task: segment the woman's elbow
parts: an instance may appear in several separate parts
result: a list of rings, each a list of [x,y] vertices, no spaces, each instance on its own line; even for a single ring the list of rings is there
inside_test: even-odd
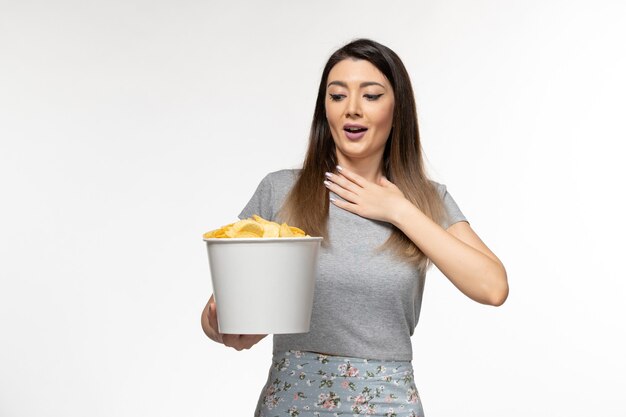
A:
[[[492,295],[489,304],[496,307],[501,306],[505,302],[508,297],[508,286],[506,289]]]
[[[505,302],[508,297],[509,289],[506,271],[502,265],[496,280],[497,284],[491,289],[489,296],[489,304],[493,306],[501,306]]]

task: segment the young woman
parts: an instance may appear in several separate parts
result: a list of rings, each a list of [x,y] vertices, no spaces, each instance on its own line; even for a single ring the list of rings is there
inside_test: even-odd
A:
[[[424,169],[413,91],[408,74],[399,57],[390,49],[374,41],[359,38],[333,53],[323,71],[312,124],[308,149],[302,169],[272,172],[263,178],[252,198],[240,214],[241,220],[257,213],[265,218],[298,226],[312,236],[324,236],[309,333],[273,335],[273,359],[266,384],[260,395],[255,416],[310,416],[344,414],[369,414],[389,416],[423,416],[423,408],[413,378],[411,337],[418,321],[426,272],[433,263],[460,291],[477,302],[497,306],[504,302],[508,294],[507,276],[503,264],[475,233],[444,185],[428,179]],[[202,314],[202,328],[211,339],[238,350],[248,349],[267,335],[220,335],[217,326],[217,310],[212,296]]]

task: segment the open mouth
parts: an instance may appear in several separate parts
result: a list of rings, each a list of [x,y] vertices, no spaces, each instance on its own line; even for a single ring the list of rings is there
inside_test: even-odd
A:
[[[367,128],[361,127],[345,127],[344,130],[345,131],[349,133],[359,133],[367,131]]]
[[[357,125],[355,126],[346,125],[348,126],[344,126],[345,136],[350,140],[355,141],[359,140],[364,137],[368,129],[366,127]]]

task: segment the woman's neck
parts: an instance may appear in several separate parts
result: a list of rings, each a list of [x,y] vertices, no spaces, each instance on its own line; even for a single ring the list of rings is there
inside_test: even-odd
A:
[[[380,179],[384,174],[382,160],[377,158],[372,160],[364,159],[352,159],[346,158],[342,155],[337,155],[338,165],[351,171],[371,182],[378,183]]]

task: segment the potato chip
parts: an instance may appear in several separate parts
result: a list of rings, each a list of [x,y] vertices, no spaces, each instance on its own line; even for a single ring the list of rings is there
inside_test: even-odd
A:
[[[302,230],[294,226],[290,226],[285,223],[281,225],[275,222],[269,221],[255,214],[250,218],[246,219],[224,226],[223,227],[203,234],[203,238],[262,238],[295,237],[310,237]]]
[[[295,236],[306,236],[306,233],[302,230],[298,228],[293,226],[289,226],[292,232]]]
[[[230,228],[226,232],[227,236],[232,238],[243,237],[262,237],[264,232],[263,226],[253,220],[246,219],[236,223]]]
[[[271,222],[263,225],[264,229],[264,232],[263,237],[266,238],[275,238],[280,237],[279,230],[280,232],[280,226],[276,223]]]
[[[270,224],[275,223],[270,221],[269,221],[255,214],[252,217],[252,219],[259,223],[266,224]]]
[[[214,230],[203,234],[203,238],[223,238],[227,237],[225,232],[231,227],[235,224],[231,223],[219,229]]]
[[[257,234],[253,232],[242,231],[238,231],[233,237],[238,238],[258,238],[261,237]]]
[[[263,226],[258,224],[259,223],[251,223],[245,225],[239,229],[239,232],[249,232],[254,234],[260,237],[264,235],[264,230]]]
[[[279,232],[280,237],[294,237],[294,233],[292,232],[290,228],[286,223],[282,223],[282,224],[280,227],[280,234]]]

